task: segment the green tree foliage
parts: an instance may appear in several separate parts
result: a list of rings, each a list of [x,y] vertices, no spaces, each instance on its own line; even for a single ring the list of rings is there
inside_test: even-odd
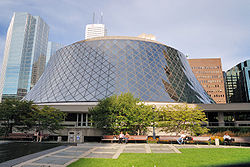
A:
[[[153,115],[152,106],[147,106],[142,103],[139,99],[134,97],[131,93],[123,93],[120,95],[115,95],[111,96],[99,101],[99,104],[90,110],[90,114],[92,115],[92,120],[94,124],[97,128],[104,128],[107,133],[117,134],[121,131],[126,131],[132,134],[136,133],[138,134],[146,132],[147,127],[149,127],[153,120]]]
[[[14,99],[8,99],[4,100],[0,105],[0,118],[5,129],[5,135],[9,134],[7,133],[12,133],[12,130],[14,126],[27,125],[24,127],[29,127],[30,129],[32,122],[33,124],[31,117],[32,119],[32,102],[25,101],[21,101]]]
[[[206,123],[207,119],[205,114],[202,109],[198,106],[195,107],[189,106],[186,104],[180,104],[178,105],[168,105],[159,109],[159,113],[160,121],[158,122],[158,126],[163,128],[164,131],[169,133],[170,132],[175,132],[179,133],[183,131],[191,133],[191,135],[202,134],[208,132],[208,128],[201,126],[202,123]]]
[[[55,131],[63,128],[61,124],[64,121],[66,114],[62,112],[58,109],[52,107],[46,106],[40,109],[38,106],[35,106],[33,111],[33,118],[36,123],[34,126],[35,126],[40,130],[47,130],[51,132],[55,132]]]
[[[21,101],[14,99],[5,99],[0,105],[0,118],[1,124],[4,128],[5,137],[8,133],[12,133],[13,127],[14,127],[20,131],[27,131],[33,128],[38,128],[42,130],[48,129],[46,130],[52,131],[57,130],[61,128],[60,121],[61,123],[64,119],[65,115],[66,114],[52,107],[44,106],[43,108],[39,108],[38,106],[33,104],[33,102],[29,101]]]

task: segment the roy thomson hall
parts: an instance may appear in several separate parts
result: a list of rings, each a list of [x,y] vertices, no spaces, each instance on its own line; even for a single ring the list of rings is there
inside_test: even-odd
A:
[[[190,105],[200,105],[206,112],[209,122],[208,126],[250,126],[250,103],[215,104],[214,100],[209,96],[194,75],[185,55],[173,48],[152,40],[134,37],[106,36],[108,37],[98,37],[77,42],[60,49],[51,57],[43,74],[37,83],[24,99],[33,101],[39,105],[45,105],[52,106],[68,113],[68,115],[64,123],[66,127],[62,132],[65,138],[69,135],[79,135],[86,139],[87,137],[101,136],[102,132],[92,127],[89,119],[88,108],[93,107],[97,104],[99,99],[123,92],[132,92],[135,96],[139,97],[148,104],[154,104],[158,107],[170,103],[190,103]]]

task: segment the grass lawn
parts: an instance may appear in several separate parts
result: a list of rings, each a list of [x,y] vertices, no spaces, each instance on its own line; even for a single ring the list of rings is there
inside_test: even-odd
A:
[[[68,166],[71,167],[134,167],[154,167],[154,165],[157,167],[186,167],[188,166],[193,167],[204,166],[202,167],[208,166],[212,166],[228,164],[243,163],[250,162],[250,149],[246,148],[207,148],[195,149],[185,148],[180,150],[181,154],[174,153],[170,154],[156,153],[147,154],[137,153],[122,153],[118,159],[96,159],[92,158],[86,159],[81,159]]]

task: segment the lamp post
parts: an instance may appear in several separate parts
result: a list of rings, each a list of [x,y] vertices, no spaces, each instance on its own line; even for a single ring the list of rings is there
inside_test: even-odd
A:
[[[153,123],[153,137],[154,141],[156,139],[155,132],[155,123],[154,121]],[[154,114],[155,110],[153,109],[155,109],[155,105],[154,104],[152,108],[153,112],[153,122],[154,120],[155,118]]]

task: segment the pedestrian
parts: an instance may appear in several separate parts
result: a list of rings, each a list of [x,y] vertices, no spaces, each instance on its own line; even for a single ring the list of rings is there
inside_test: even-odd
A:
[[[129,135],[127,131],[124,137],[125,141],[125,145],[126,144],[128,143]]]
[[[119,137],[119,139],[118,143],[122,143],[124,138],[124,136],[123,132],[120,132]]]
[[[37,141],[38,131],[39,130],[35,130],[35,132],[34,132],[32,140],[35,141]]]
[[[42,133],[41,133],[39,130],[38,135],[39,142],[41,142],[43,137]],[[38,141],[38,140],[37,139],[37,141]]]
[[[182,130],[180,138],[177,140],[178,144],[180,144],[180,146],[183,142],[183,141],[186,137],[186,136]]]
[[[230,144],[230,143],[232,140],[232,139],[229,135],[228,133],[225,133],[224,137],[223,135],[224,142]]]
[[[37,137],[36,141],[39,142],[40,132],[41,131],[37,130]]]

